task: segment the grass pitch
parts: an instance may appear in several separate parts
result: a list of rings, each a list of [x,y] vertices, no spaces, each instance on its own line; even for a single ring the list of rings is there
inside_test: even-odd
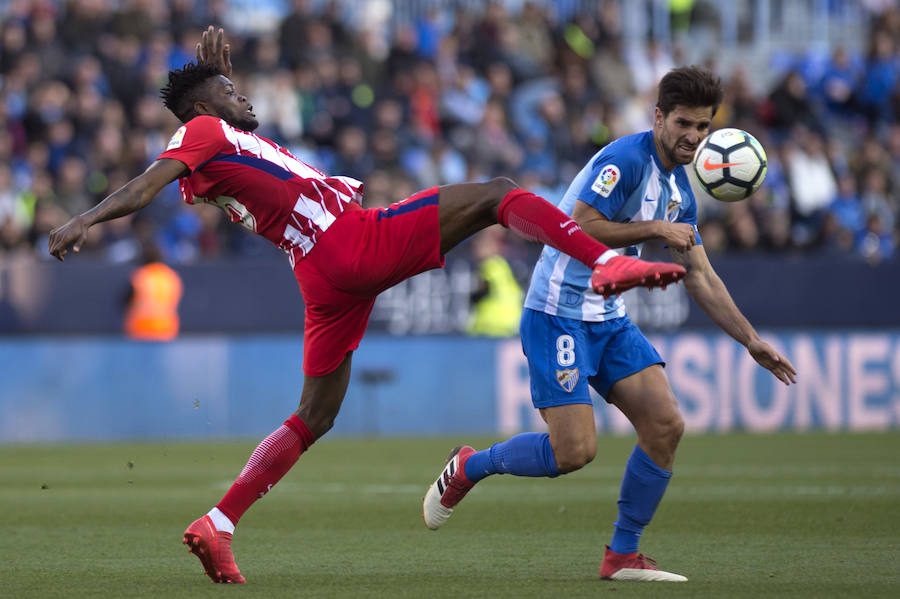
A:
[[[613,583],[599,580],[597,570],[616,515],[617,489],[633,438],[601,438],[597,460],[581,471],[553,480],[496,476],[476,486],[441,531],[427,531],[421,519],[421,498],[452,446],[463,440],[483,448],[490,439],[366,440],[326,439],[315,445],[275,489],[249,511],[239,525],[233,547],[248,586],[211,585],[196,558],[179,543],[185,526],[219,500],[257,442],[0,447],[0,597],[93,597],[353,597],[707,597],[900,597],[900,432],[864,435],[824,434],[756,436],[742,435],[688,437],[683,439],[670,488],[640,547],[664,568],[688,576],[688,583]]]

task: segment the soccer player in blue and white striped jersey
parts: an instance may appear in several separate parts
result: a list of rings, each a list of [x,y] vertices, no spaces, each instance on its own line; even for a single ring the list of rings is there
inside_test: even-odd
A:
[[[638,441],[626,465],[613,537],[604,554],[599,576],[607,580],[684,581],[686,577],[657,569],[654,561],[637,552],[639,537],[651,519],[667,487],[684,423],[663,368],[664,362],[640,330],[629,320],[621,297],[605,297],[590,293],[590,269],[546,245],[533,274],[521,323],[522,344],[530,367],[532,401],[548,425],[549,433],[522,433],[480,452],[466,446],[455,449],[437,481],[428,490],[422,507],[427,527],[438,529],[473,485],[489,475],[503,473],[535,477],[553,477],[582,468],[596,456],[597,440],[589,386],[618,408],[636,428]],[[747,348],[753,358],[786,385],[795,382],[795,371],[790,362],[761,338],[737,307],[707,258],[696,225],[696,202],[684,168],[709,130],[723,94],[720,80],[707,71],[693,66],[671,70],[660,82],[653,129],[616,140],[594,155],[572,182],[559,206],[591,236],[626,255],[639,256],[644,241],[660,240],[670,248],[674,261],[688,269],[684,282],[689,293],[718,326]]]

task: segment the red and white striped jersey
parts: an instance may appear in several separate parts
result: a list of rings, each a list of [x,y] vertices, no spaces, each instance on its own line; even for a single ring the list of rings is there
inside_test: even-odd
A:
[[[178,180],[183,198],[189,205],[199,201],[217,205],[224,210],[229,219],[266,238],[290,254],[292,264],[307,255],[321,235],[351,203],[361,204],[363,184],[355,179],[340,176],[330,177],[294,157],[290,152],[264,137],[236,129],[219,118],[205,115],[195,117],[176,131],[165,150],[158,158],[178,159],[190,169],[191,174]]]

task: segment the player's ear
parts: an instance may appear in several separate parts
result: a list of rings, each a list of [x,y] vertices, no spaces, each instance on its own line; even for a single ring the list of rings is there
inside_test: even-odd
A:
[[[193,108],[196,115],[210,115],[217,116],[213,109],[211,105],[207,102],[203,101],[198,101],[193,104]]]
[[[654,123],[656,128],[661,128],[664,120],[664,116],[662,112],[657,105],[654,109]]]

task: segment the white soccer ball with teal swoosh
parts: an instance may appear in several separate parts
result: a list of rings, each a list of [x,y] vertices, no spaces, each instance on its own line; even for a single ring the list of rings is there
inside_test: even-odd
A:
[[[698,181],[705,191],[714,198],[727,203],[746,199],[759,188],[765,177],[767,169],[766,153],[760,143],[749,133],[743,130],[734,128],[725,128],[714,131],[703,140],[694,155],[693,167]]]

